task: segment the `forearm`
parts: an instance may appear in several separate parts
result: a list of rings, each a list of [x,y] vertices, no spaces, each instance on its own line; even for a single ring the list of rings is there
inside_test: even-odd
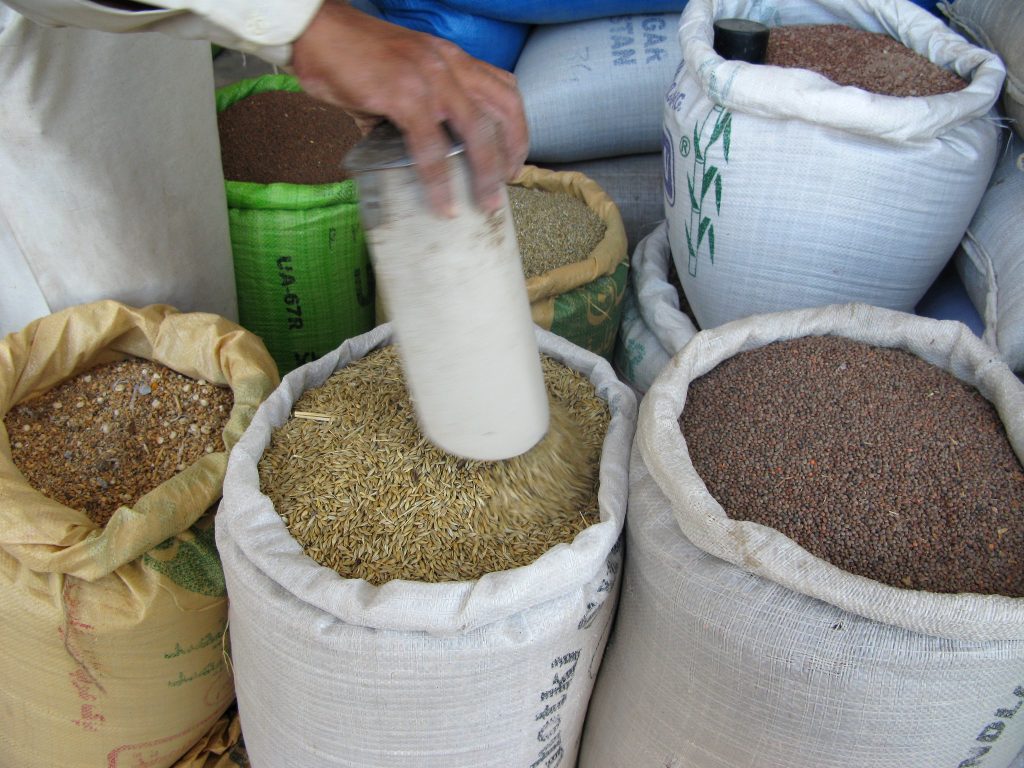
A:
[[[68,26],[122,33],[152,31],[190,39],[206,39],[233,49],[258,55],[273,63],[286,64],[291,59],[291,44],[307,27],[324,0],[220,0],[211,3],[200,0],[160,0],[159,5],[121,2],[90,2],[86,0],[3,0],[6,4],[34,21],[47,26]]]

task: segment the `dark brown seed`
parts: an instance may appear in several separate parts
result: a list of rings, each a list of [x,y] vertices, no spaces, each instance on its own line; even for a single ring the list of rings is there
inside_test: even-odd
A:
[[[874,33],[837,24],[780,26],[771,29],[765,63],[782,67],[807,69],[818,73],[840,85],[857,87],[873,93],[896,96],[927,96],[959,91],[968,84],[955,73],[945,70],[885,33]]]
[[[310,185],[340,182],[350,177],[342,166],[343,158],[361,137],[361,133],[353,119],[342,109],[313,98],[306,93],[275,90],[252,95],[236,102],[217,114],[225,179],[267,184],[279,182]]]
[[[843,569],[893,586],[944,593],[966,592],[1024,597],[1024,472],[993,406],[977,390],[904,350],[878,348],[843,338],[824,336],[778,342],[734,356],[691,384],[680,420],[694,467],[731,519],[756,522],[777,529],[813,554]]]

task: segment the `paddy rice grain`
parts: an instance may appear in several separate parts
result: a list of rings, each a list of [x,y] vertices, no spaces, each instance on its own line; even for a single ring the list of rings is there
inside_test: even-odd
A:
[[[483,574],[526,565],[557,544],[571,542],[579,531],[598,521],[598,471],[601,447],[611,417],[588,379],[548,357],[542,362],[551,405],[552,420],[548,435],[530,452],[503,462],[475,462],[448,455],[428,442],[418,428],[394,346],[388,346],[340,369],[321,386],[305,392],[295,404],[292,418],[276,430],[259,464],[260,486],[308,557],[348,578],[361,578],[378,585],[396,579],[432,582],[478,579]]]

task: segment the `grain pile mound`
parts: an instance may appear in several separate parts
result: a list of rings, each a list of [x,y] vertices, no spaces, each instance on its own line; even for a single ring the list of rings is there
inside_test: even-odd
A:
[[[996,410],[975,388],[910,353],[831,336],[812,336],[769,344],[731,357],[691,384],[680,421],[693,464],[707,488],[730,518],[763,524],[780,531],[813,554],[845,570],[896,587],[943,593],[969,592],[1024,597],[1024,472]]]
[[[218,126],[225,179],[257,183],[328,184],[345,180],[350,177],[342,167],[342,158],[360,139],[362,134],[352,117],[344,110],[300,92],[272,90],[247,96],[218,113]]]
[[[598,521],[598,469],[603,441],[610,421],[609,410],[586,378],[548,357],[542,361],[553,414],[548,435],[528,453],[503,462],[475,462],[448,455],[433,446],[420,434],[394,346],[388,346],[338,370],[320,387],[306,391],[296,403],[292,418],[276,430],[259,464],[260,486],[308,556],[345,577],[365,579],[376,586],[397,578],[429,582],[472,580],[488,573],[527,565],[556,544],[571,542],[579,531]]]
[[[963,90],[968,84],[953,72],[947,71],[887,34],[870,32],[838,24],[780,26],[771,29],[765,63],[782,67],[807,69],[818,73],[839,85],[856,87],[869,92],[900,97],[931,96]]]
[[[607,225],[584,201],[571,194],[511,185],[508,188],[510,206],[523,264],[524,276],[528,279],[545,273],[551,270],[587,259],[605,236]]]
[[[233,399],[232,390],[189,378],[153,361],[132,359],[96,366],[37,397],[16,405],[5,418],[15,465],[35,489],[70,508],[81,510],[98,525],[105,525],[120,505],[133,506],[139,499],[204,455],[225,450],[221,434],[231,414]]]

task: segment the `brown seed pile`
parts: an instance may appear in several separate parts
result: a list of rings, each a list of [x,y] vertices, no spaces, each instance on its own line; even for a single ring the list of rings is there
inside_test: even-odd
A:
[[[994,408],[974,389],[943,370],[901,350],[878,348],[838,337],[809,337],[772,344],[736,355],[691,384],[680,421],[693,463],[708,489],[732,519],[753,521],[779,530],[813,554],[849,572],[899,587],[943,593],[969,592],[1024,597],[1024,472]]]
[[[424,438],[417,425],[393,345],[374,352],[334,373],[322,386],[306,391],[295,404],[292,418],[276,430],[259,464],[261,488],[310,558],[348,578],[363,578],[376,586],[397,578],[428,582],[471,580],[486,574],[528,564],[556,544],[570,542],[580,530],[598,521],[597,487],[600,451],[611,416],[588,379],[545,356],[542,365],[551,403],[552,420],[548,435],[530,452],[503,462],[471,462],[442,452]]]
[[[604,221],[579,198],[567,193],[509,185],[508,190],[513,221],[522,259],[524,275],[527,279],[542,274],[556,268],[581,261],[588,257],[604,237],[607,227]]]
[[[340,182],[350,177],[342,166],[343,157],[361,138],[361,132],[352,118],[342,109],[316,99],[304,93],[276,90],[254,94],[236,102],[219,113],[218,118],[222,162],[225,179],[266,184],[279,182],[310,185]]]
[[[36,490],[64,505],[82,511],[98,525],[104,525],[120,505],[132,506],[144,495],[207,453],[225,450],[221,433],[229,418],[234,399],[231,390],[187,377],[152,361],[129,359],[101,365],[75,376],[42,395],[14,406],[5,418],[14,464]]]
[[[839,85],[856,87],[874,93],[901,97],[937,95],[962,90],[968,84],[954,73],[946,70],[884,33],[874,33],[837,24],[819,25],[794,25],[771,28],[765,63],[782,67],[807,69],[818,73]]]

